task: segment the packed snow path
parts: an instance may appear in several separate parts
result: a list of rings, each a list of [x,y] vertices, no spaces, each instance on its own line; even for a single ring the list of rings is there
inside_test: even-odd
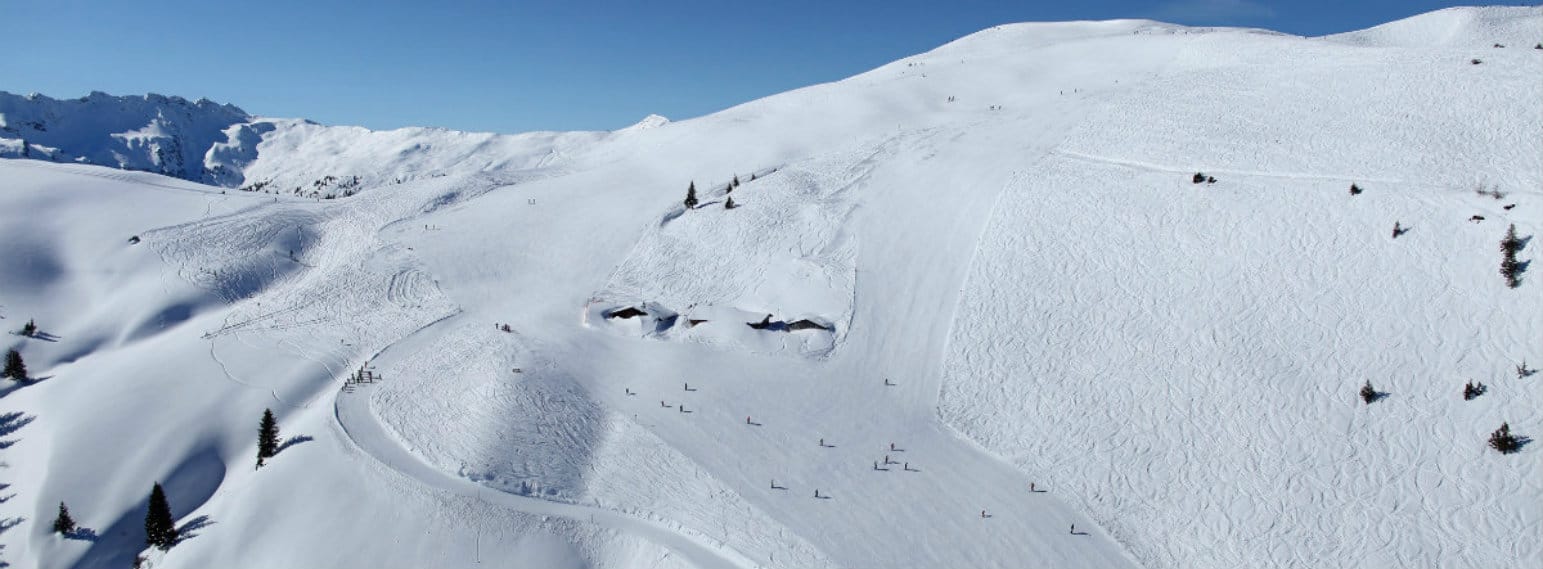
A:
[[[686,558],[693,566],[705,569],[740,569],[755,566],[751,562],[729,550],[709,545],[658,524],[601,508],[577,505],[515,495],[486,488],[479,483],[455,476],[430,466],[401,446],[371,414],[368,407],[368,393],[341,394],[336,401],[336,417],[354,444],[381,463],[425,485],[528,514],[559,517],[593,524],[638,536],[665,547]],[[499,534],[491,534],[490,539],[497,539]]]

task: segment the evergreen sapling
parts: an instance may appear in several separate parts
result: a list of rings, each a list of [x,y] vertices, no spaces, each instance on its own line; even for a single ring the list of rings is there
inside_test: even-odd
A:
[[[10,349],[6,355],[3,373],[4,377],[17,381],[25,381],[28,377],[28,373],[21,356],[18,351],[14,349]]]
[[[52,525],[54,533],[62,534],[67,536],[75,532],[77,527],[76,523],[72,518],[65,503],[61,502],[59,505],[58,515]]]
[[[168,550],[177,543],[178,534],[168,501],[161,485],[157,482],[153,488],[146,513],[145,524],[146,544],[163,550]]]
[[[278,441],[279,433],[276,421],[270,409],[266,409],[260,422],[257,468],[264,466],[266,459],[275,457],[278,447]]]

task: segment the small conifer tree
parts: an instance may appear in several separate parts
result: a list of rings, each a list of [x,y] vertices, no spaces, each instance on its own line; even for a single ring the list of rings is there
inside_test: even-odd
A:
[[[28,373],[23,360],[19,352],[14,349],[10,349],[6,355],[3,373],[4,377],[17,381],[25,381],[28,377]]]
[[[693,180],[688,187],[688,192],[683,204],[689,209],[695,208],[698,203],[695,187]]]
[[[264,466],[267,459],[276,455],[278,444],[279,431],[274,417],[270,409],[266,409],[260,423],[257,462],[257,468]]]
[[[164,550],[168,550],[177,542],[178,532],[175,526],[175,521],[165,494],[160,484],[156,483],[153,488],[149,501],[145,522],[146,544]]]
[[[1362,194],[1363,190],[1357,186],[1359,185],[1353,183],[1349,188],[1349,192],[1351,196]]]
[[[53,531],[59,534],[68,535],[74,532],[77,528],[76,523],[72,518],[65,503],[60,502],[58,514],[53,524]]]
[[[736,174],[732,179],[730,187],[732,188],[736,188],[740,186],[740,181]]]
[[[1465,400],[1472,400],[1483,394],[1487,391],[1487,386],[1481,382],[1477,383],[1470,381],[1465,385],[1463,395]]]
[[[1363,386],[1360,391],[1359,394],[1365,403],[1369,404],[1373,402],[1381,395],[1376,391],[1368,380]]]
[[[34,319],[29,319],[29,321],[24,325],[20,331],[20,335],[31,337],[37,333],[37,327]]]
[[[725,202],[725,209],[733,209],[737,207],[733,200],[732,196],[729,196]]]

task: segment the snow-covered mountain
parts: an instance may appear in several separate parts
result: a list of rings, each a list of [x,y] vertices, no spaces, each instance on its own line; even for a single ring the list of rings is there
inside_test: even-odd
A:
[[[212,185],[264,193],[319,198],[347,197],[367,188],[395,184],[448,170],[516,170],[536,168],[575,145],[598,139],[605,133],[534,133],[503,135],[420,128],[376,131],[355,127],[327,127],[307,120],[257,118],[234,106],[158,95],[116,96],[95,92],[79,99],[59,100],[36,94],[20,96],[0,91],[0,156],[99,165],[127,170],[151,172]],[[644,128],[668,122],[653,115],[635,127]]]
[[[1543,455],[1534,443],[1502,455],[1486,441],[1504,423],[1523,438],[1543,436],[1543,295],[1538,294],[1535,235],[1543,225],[1543,8],[1452,8],[1346,35],[1304,38],[1255,29],[1192,28],[1139,20],[1002,25],[835,83],[795,90],[687,121],[654,118],[612,133],[482,135],[430,129],[377,131],[253,117],[233,108],[155,97],[99,117],[63,102],[5,100],[3,114],[12,156],[21,138],[43,123],[55,139],[27,135],[29,158],[0,160],[0,324],[31,377],[0,390],[0,561],[17,567],[1533,567],[1543,562]],[[184,539],[168,552],[144,548],[144,519],[151,487],[160,482]],[[273,409],[283,450],[254,470],[263,409]],[[178,178],[72,162],[162,171],[153,147],[187,149]],[[1501,277],[1502,241],[1513,226],[1517,283]],[[66,537],[49,531],[62,501],[82,528]]]

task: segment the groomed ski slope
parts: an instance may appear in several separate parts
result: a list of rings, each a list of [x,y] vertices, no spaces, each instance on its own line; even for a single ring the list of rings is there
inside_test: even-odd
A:
[[[334,202],[254,195],[144,174],[17,160],[1,161],[0,314],[9,330],[35,317],[49,338],[6,337],[42,381],[4,391],[0,481],[0,560],[20,567],[125,567],[140,550],[145,495],[160,480],[191,539],[148,558],[154,567],[457,567],[484,564],[553,567],[1530,567],[1542,561],[1537,447],[1504,457],[1483,446],[1501,420],[1523,435],[1543,433],[1538,376],[1516,378],[1515,364],[1543,362],[1534,274],[1510,290],[1496,272],[1505,224],[1534,236],[1543,184],[1543,50],[1528,49],[1543,31],[1539,8],[1444,10],[1355,34],[1307,39],[1254,30],[1188,28],[1135,20],[998,26],[850,79],[775,96],[687,122],[647,124],[602,136],[520,138],[511,154],[545,159],[447,165]],[[293,442],[262,470],[251,469],[256,420],[270,406]],[[65,540],[47,531],[60,500],[96,538]],[[751,330],[761,315],[829,324],[831,330]],[[1368,379],[1389,397],[1366,406],[1355,392]],[[343,379],[364,365],[379,381],[344,387]],[[1469,378],[1491,385],[1477,401],[1459,397]],[[723,208],[723,187],[737,174],[736,209]],[[392,155],[349,154],[362,171]],[[625,306],[645,309],[642,318],[606,318]],[[692,180],[702,207],[679,205]],[[1190,184],[1197,170],[1217,177],[1216,184]]]

